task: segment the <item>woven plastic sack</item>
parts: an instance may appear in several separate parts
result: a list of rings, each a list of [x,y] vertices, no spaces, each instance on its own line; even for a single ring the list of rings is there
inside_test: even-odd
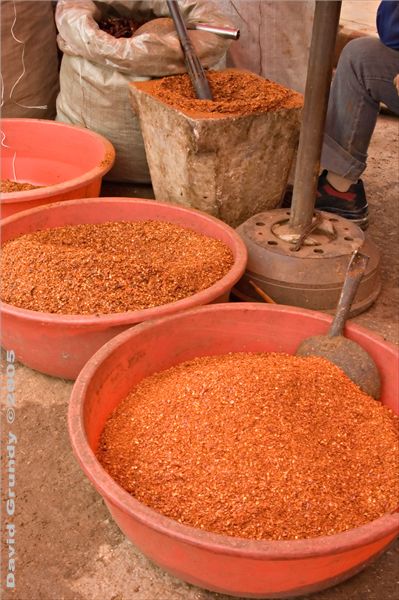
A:
[[[299,92],[304,93],[306,82],[308,60],[312,31],[315,4],[314,0],[218,0],[221,9],[234,20],[235,24],[241,31],[241,38],[231,46],[228,55],[227,64],[241,69],[247,69],[258,74]]]
[[[117,153],[116,163],[109,175],[110,179],[121,181],[148,182],[150,178],[138,119],[133,113],[129,101],[128,82],[181,73],[185,72],[184,60],[177,34],[162,21],[154,21],[155,27],[148,32],[137,34],[130,38],[115,38],[100,30],[97,23],[100,19],[110,15],[127,16],[142,20],[169,16],[166,2],[162,0],[127,2],[103,2],[60,0],[57,5],[56,21],[59,32],[58,45],[64,54],[60,74],[60,93],[57,99],[57,120],[82,125],[107,137],[115,146]],[[207,0],[182,0],[179,4],[188,28],[197,22],[227,27],[231,26],[231,20],[223,15],[218,6]],[[190,36],[203,65],[210,68],[216,66],[225,55],[229,42],[216,35],[198,31],[191,31]]]
[[[55,106],[58,89],[58,65],[56,35],[53,10],[51,1],[34,2],[30,1],[14,1],[2,0],[1,5],[1,86],[2,98],[1,111],[2,117],[15,118],[41,118],[54,119],[56,111]]]

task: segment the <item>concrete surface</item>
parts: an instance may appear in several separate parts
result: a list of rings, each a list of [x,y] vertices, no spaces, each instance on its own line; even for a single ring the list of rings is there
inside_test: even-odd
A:
[[[6,537],[3,533],[2,588],[4,600],[227,600],[226,596],[211,593],[188,585],[162,572],[127,541],[110,518],[102,500],[92,488],[78,466],[71,452],[66,426],[66,413],[72,383],[42,375],[18,364],[16,372],[16,420],[11,430],[17,435],[15,538],[16,561],[16,587],[13,592],[5,589],[5,569],[7,557]],[[383,257],[382,271],[383,291],[377,303],[366,313],[354,320],[376,331],[392,342],[398,343],[399,286],[398,217],[399,185],[398,176],[399,154],[399,120],[388,116],[380,117],[370,150],[369,166],[364,178],[371,207],[371,222],[369,232],[381,249]],[[334,588],[311,596],[315,600],[396,600],[399,581],[399,542],[395,543],[377,562],[350,580]],[[109,184],[103,187],[106,195],[136,195],[151,196],[151,190]],[[3,417],[3,446],[10,427]],[[7,494],[7,487],[3,485],[3,495]],[[3,522],[7,518],[3,509]]]

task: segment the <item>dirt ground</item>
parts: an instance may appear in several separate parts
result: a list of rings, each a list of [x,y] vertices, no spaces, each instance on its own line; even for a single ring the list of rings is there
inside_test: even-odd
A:
[[[111,518],[101,498],[90,485],[74,459],[69,443],[66,424],[67,405],[73,383],[43,375],[19,364],[16,373],[16,419],[13,431],[17,434],[16,503],[16,589],[12,592],[6,590],[4,568],[7,556],[3,554],[2,588],[4,600],[190,600],[228,600],[227,596],[212,593],[186,584],[168,575],[154,565],[126,540]],[[383,290],[376,304],[369,311],[353,320],[379,333],[392,342],[399,343],[398,315],[399,311],[398,252],[399,150],[398,144],[399,120],[387,115],[379,119],[370,150],[369,165],[364,178],[371,208],[370,235],[381,249]],[[334,588],[312,596],[313,600],[396,600],[399,581],[399,542],[395,543],[380,559],[357,576]],[[104,189],[105,195],[150,195],[148,190],[107,184]],[[3,420],[3,437],[9,429]]]

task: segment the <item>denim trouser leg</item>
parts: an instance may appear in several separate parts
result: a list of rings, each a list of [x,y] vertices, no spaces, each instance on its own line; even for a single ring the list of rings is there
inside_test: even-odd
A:
[[[321,160],[322,167],[356,182],[366,167],[367,151],[376,122],[380,102],[384,103],[394,112],[399,114],[399,97],[393,79],[399,72],[399,51],[388,48],[375,38],[364,37],[351,41],[344,49],[340,57],[335,76],[331,87]]]

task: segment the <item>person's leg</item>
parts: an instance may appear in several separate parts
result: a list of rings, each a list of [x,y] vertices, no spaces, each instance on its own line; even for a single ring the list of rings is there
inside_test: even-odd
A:
[[[321,164],[324,171],[319,178],[315,209],[336,213],[344,217],[355,220],[359,225],[365,228],[368,222],[368,207],[363,185],[359,177],[366,167],[367,153],[371,137],[375,127],[380,102],[384,102],[393,112],[399,114],[399,96],[393,80],[399,72],[399,52],[385,46],[376,38],[363,37],[352,41],[342,51],[331,87],[321,159]],[[293,192],[286,194],[283,206],[290,206]]]
[[[359,178],[366,167],[367,153],[379,110],[380,102],[384,102],[393,112],[399,114],[399,97],[393,80],[399,72],[399,52],[384,46],[378,39],[365,37],[351,41],[344,49],[340,57],[330,93],[321,160],[321,164],[324,170],[319,179],[316,203],[316,209],[337,213],[344,217],[355,220],[362,228],[368,227],[368,207],[363,183]]]
[[[394,112],[399,114],[399,97],[393,81],[399,70],[399,52],[383,45],[378,39],[365,37],[351,41],[342,52],[333,81],[330,94],[321,161],[322,167],[355,183],[366,167],[367,152],[371,137],[375,127],[380,102],[384,103]]]

